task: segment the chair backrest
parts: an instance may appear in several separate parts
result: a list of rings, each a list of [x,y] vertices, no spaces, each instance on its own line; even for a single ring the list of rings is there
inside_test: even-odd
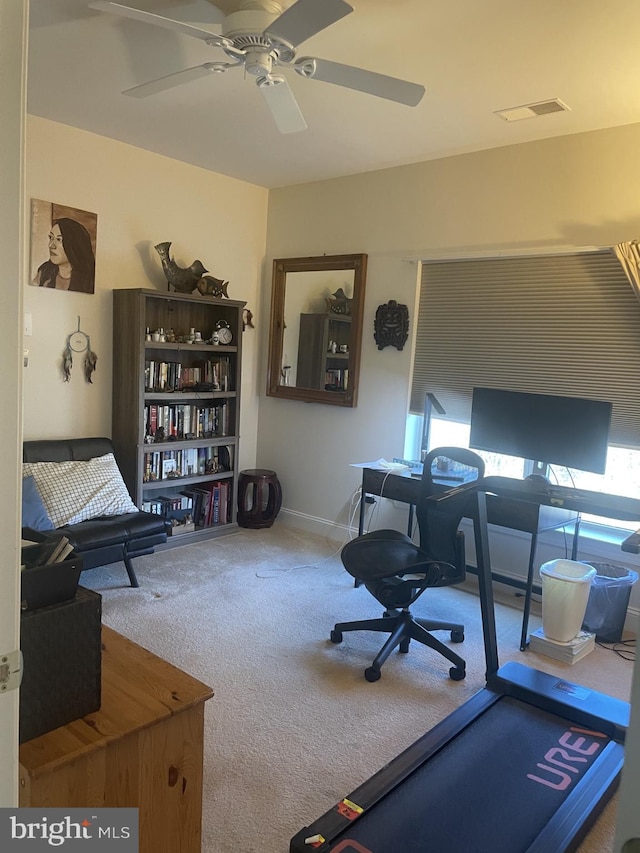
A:
[[[443,446],[432,449],[425,458],[423,465],[422,487],[421,491],[422,495],[434,493],[472,482],[483,477],[485,472],[484,460],[475,452],[466,448],[451,446]]]
[[[467,487],[484,476],[485,467],[482,458],[473,451],[458,447],[438,447],[429,452],[424,461],[421,494],[416,508],[421,548],[436,559],[455,566],[456,573],[445,573],[439,586],[464,581],[466,565],[463,533],[459,529],[462,517],[473,515],[476,498],[476,491]],[[439,501],[429,500],[432,495],[451,491],[447,499]]]

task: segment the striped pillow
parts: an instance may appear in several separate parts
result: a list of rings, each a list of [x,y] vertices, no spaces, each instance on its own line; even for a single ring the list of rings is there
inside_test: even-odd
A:
[[[132,501],[123,480],[113,454],[108,454],[85,461],[23,463],[23,476],[33,476],[50,519],[55,528],[102,516],[110,516],[139,511]]]

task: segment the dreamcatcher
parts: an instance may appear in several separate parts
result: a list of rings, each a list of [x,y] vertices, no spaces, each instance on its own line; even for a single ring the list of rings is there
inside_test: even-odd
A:
[[[78,315],[78,325],[77,330],[67,336],[66,345],[63,352],[62,365],[63,378],[65,382],[69,382],[73,363],[73,353],[86,353],[83,359],[83,368],[86,381],[92,384],[92,375],[96,368],[97,360],[97,355],[92,351],[89,336],[80,329],[80,318]]]

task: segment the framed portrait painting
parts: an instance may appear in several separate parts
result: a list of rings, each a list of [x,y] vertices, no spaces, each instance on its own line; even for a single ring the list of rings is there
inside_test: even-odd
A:
[[[94,294],[95,289],[95,262],[97,227],[97,214],[60,204],[36,199],[31,199],[31,254],[30,285]]]

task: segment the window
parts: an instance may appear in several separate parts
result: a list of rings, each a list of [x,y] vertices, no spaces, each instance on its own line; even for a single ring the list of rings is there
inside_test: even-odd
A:
[[[411,413],[422,414],[426,393],[433,393],[445,410],[445,418],[460,422],[469,422],[473,386],[600,399],[613,402],[611,444],[640,448],[640,396],[636,390],[640,373],[640,305],[617,259],[610,250],[575,254],[430,262],[423,263],[410,408]]]
[[[430,444],[468,444],[468,427],[473,386],[480,386],[608,400],[614,405],[606,474],[600,476],[553,466],[549,478],[562,484],[636,497],[640,496],[640,395],[636,394],[640,367],[640,305],[617,259],[610,250],[565,254],[423,262],[410,411],[407,427],[406,458],[420,458],[420,447],[415,445],[415,435],[421,435],[422,414],[426,393],[436,396],[446,413],[432,417]],[[526,460],[484,453],[488,473],[519,477],[527,474]]]
[[[640,494],[640,450],[609,445],[605,475],[600,475],[555,465],[549,466],[549,480],[562,485],[637,498]],[[449,445],[469,447],[469,424],[432,417],[429,448]],[[487,475],[497,475],[521,479],[530,472],[530,463],[526,459],[482,451],[476,451],[485,461]],[[405,459],[419,459],[421,450],[422,416],[409,415],[405,451]],[[638,522],[603,520],[594,516],[583,515],[583,520],[603,526],[634,530],[638,527]]]

